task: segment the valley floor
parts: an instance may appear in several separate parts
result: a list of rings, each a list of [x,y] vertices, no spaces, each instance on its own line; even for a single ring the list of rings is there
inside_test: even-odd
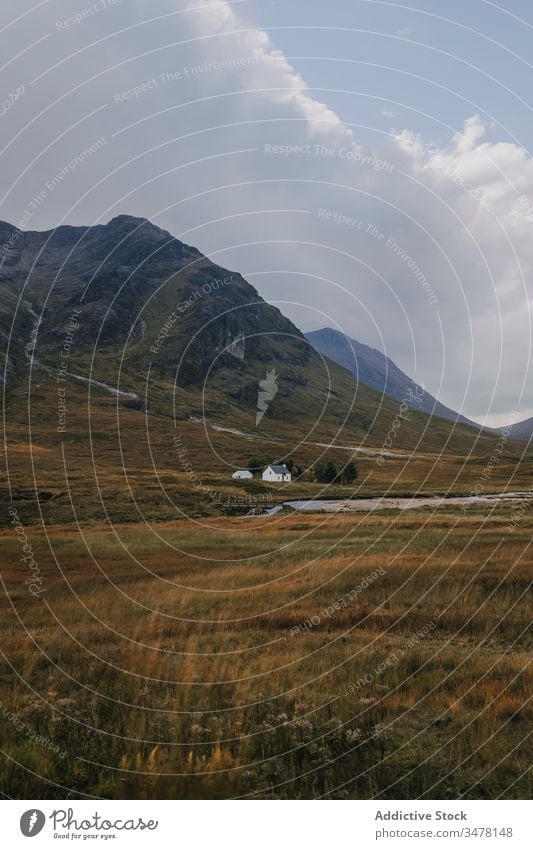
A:
[[[170,522],[55,524],[53,530],[15,518],[0,533],[3,561],[0,703],[0,790],[14,798],[424,798],[527,798],[531,793],[527,736],[531,727],[530,624],[533,515],[528,504],[492,503],[466,510],[451,505],[401,512],[338,514],[285,513],[265,518],[208,517]]]

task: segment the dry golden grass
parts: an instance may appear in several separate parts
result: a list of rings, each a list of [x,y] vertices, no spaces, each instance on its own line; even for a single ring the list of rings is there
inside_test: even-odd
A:
[[[307,480],[282,490],[256,481],[243,487],[230,479],[231,470],[256,455],[280,458],[291,453],[304,467],[324,458],[315,442],[330,442],[336,434],[330,425],[293,450],[303,436],[295,422],[268,423],[253,438],[212,430],[189,420],[181,408],[201,412],[200,397],[179,397],[178,421],[164,408],[147,416],[96,391],[88,408],[86,391],[77,384],[69,387],[67,433],[57,434],[57,398],[46,377],[33,379],[30,408],[24,388],[9,394],[6,432],[7,481],[0,496],[5,508],[0,518],[4,593],[1,631],[0,744],[6,754],[0,768],[0,790],[17,798],[96,796],[108,797],[223,798],[248,795],[264,798],[388,798],[527,797],[530,759],[524,742],[530,723],[528,652],[530,553],[533,519],[529,503],[517,528],[510,530],[511,505],[491,505],[465,512],[459,508],[337,515],[282,514],[269,518],[233,518],[209,500],[209,492],[280,500],[321,496],[321,487]],[[369,456],[357,459],[360,475],[355,488],[330,487],[327,497],[392,493],[468,493],[480,482],[496,438],[456,436],[441,457],[451,427],[438,421],[412,459],[415,434],[403,429],[397,445],[404,454],[380,466]],[[522,447],[508,443],[485,491],[529,489],[531,464],[520,460]],[[7,510],[13,503],[24,526],[45,590],[33,598],[26,583],[29,572]],[[198,482],[192,482],[174,449],[176,426]],[[389,422],[381,421],[364,444],[379,449]],[[337,445],[358,445],[363,436],[354,431],[337,436]],[[325,453],[340,465],[351,452],[336,446]],[[225,423],[250,431],[250,415]],[[436,625],[414,643],[412,639],[432,622]]]
[[[38,525],[26,529],[46,587],[39,599],[28,594],[18,542],[11,527],[1,532],[6,599],[2,630],[2,707],[67,754],[61,757],[0,716],[2,746],[14,760],[2,762],[1,789],[17,797],[58,797],[66,787],[75,795],[188,798],[223,798],[250,794],[264,798],[310,797],[457,798],[527,797],[529,758],[525,740],[531,720],[528,656],[531,514],[511,533],[508,505],[465,512],[459,509],[347,515],[284,514],[269,519],[209,518],[207,528],[197,521],[126,524],[55,525],[50,539]],[[349,594],[374,572],[376,579],[358,593]],[[409,645],[430,622],[436,626]]]

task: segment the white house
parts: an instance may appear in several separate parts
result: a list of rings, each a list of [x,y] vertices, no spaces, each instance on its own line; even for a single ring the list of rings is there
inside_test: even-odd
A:
[[[237,470],[232,474],[232,478],[236,480],[248,480],[253,479],[253,475],[250,471],[246,470]]]
[[[291,482],[292,479],[291,474],[285,465],[269,465],[264,471],[262,477],[263,481],[272,482]]]

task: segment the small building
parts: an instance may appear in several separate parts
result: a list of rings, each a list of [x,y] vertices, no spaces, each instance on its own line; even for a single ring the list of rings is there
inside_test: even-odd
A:
[[[270,482],[291,482],[292,479],[291,474],[285,465],[269,465],[264,471],[262,477],[263,481]]]
[[[250,471],[246,470],[237,470],[232,474],[232,478],[236,480],[248,480],[253,479],[253,475]]]

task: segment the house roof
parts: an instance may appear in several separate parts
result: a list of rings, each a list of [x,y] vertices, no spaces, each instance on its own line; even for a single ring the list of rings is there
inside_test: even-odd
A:
[[[288,474],[289,472],[286,466],[284,465],[270,465],[268,468],[272,469],[275,474]]]

